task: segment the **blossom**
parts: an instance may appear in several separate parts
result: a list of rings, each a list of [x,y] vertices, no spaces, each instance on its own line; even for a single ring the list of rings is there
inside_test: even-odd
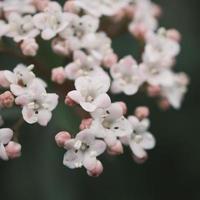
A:
[[[101,76],[97,77],[91,77],[87,76],[85,77],[79,77],[75,82],[75,86],[76,90],[70,91],[67,96],[77,103],[85,110],[89,112],[93,112],[94,111],[98,108],[105,108],[109,106],[111,102],[110,97],[105,93],[108,91],[110,84],[110,82],[108,80]]]
[[[36,78],[34,73],[32,71],[34,67],[33,65],[28,66],[28,67],[22,64],[18,64],[14,69],[13,72],[6,70],[5,69],[4,74],[6,78],[10,83],[10,88],[12,92],[15,96],[18,96],[24,93],[25,93],[28,83],[32,81],[32,80]]]
[[[97,17],[101,17],[102,15],[109,16],[115,15],[118,11],[126,6],[131,1],[129,0],[97,0],[93,1],[87,0],[75,0],[74,3],[74,5],[82,9],[86,12],[92,15]]]
[[[132,131],[132,129],[129,122],[123,115],[123,108],[120,103],[112,103],[109,108],[103,109],[98,109],[92,113],[91,114],[93,118],[92,124],[91,124],[90,128],[97,138],[102,138],[110,148],[111,148],[117,144],[119,138],[129,135]]]
[[[159,68],[169,68],[173,65],[175,57],[179,54],[180,50],[180,44],[176,41],[166,36],[166,30],[164,29],[159,29],[158,33],[154,33],[148,34],[147,38],[147,42],[145,46],[145,50],[143,56],[143,63],[148,66],[150,67]]]
[[[12,107],[15,99],[14,98],[14,97],[10,91],[7,91],[1,94],[0,95],[0,107],[4,107],[8,108]]]
[[[109,70],[113,79],[111,90],[114,93],[118,93],[123,92],[127,95],[132,95],[136,93],[143,82],[143,79],[141,75],[140,70],[136,62],[131,56],[128,56],[121,60]]]
[[[149,127],[149,121],[148,119],[144,119],[140,121],[137,117],[133,116],[129,116],[128,119],[132,127],[133,131],[131,134],[123,138],[122,137],[122,142],[127,145],[129,145],[132,151],[132,152],[137,158],[142,159],[146,157],[147,155],[147,154],[145,150],[148,150],[154,148],[155,144],[155,139],[151,133],[147,130]]]
[[[22,16],[17,13],[12,13],[8,18],[9,30],[6,36],[13,38],[15,42],[20,42],[20,41],[32,38],[35,38],[38,34],[39,36],[39,30],[34,26],[33,21],[33,17],[30,15],[28,15]]]
[[[95,136],[87,129],[86,129],[78,133],[74,139],[67,140],[65,143],[64,147],[67,151],[64,156],[63,162],[65,166],[66,166],[72,169],[76,168],[80,168],[84,166],[88,171],[93,171],[95,168],[98,161],[96,157],[100,155],[105,151],[106,147],[105,143],[101,140],[97,139],[95,139]]]
[[[35,79],[28,85],[27,91],[26,93],[19,96],[15,99],[16,104],[23,106],[22,110],[22,114],[25,121],[30,124],[38,123],[43,126],[47,126],[48,123],[52,117],[52,111],[54,110],[58,103],[58,97],[56,94],[52,93],[47,93],[43,85],[39,80]]]
[[[7,154],[6,152],[5,145],[7,145],[9,143],[13,136],[13,131],[11,129],[7,128],[1,128],[0,131],[0,158],[4,160],[8,160],[9,159]]]
[[[31,14],[36,12],[36,10],[33,4],[32,5],[32,0],[3,0],[5,1],[1,2],[0,6],[2,10],[3,10],[5,14],[15,13],[24,14]]]
[[[176,74],[171,71],[167,71],[165,74],[166,79],[168,76],[168,82],[163,83],[162,82],[160,86],[161,88],[161,96],[165,97],[169,102],[175,109],[179,109],[183,100],[183,98],[185,94],[187,91],[187,86],[189,82],[189,80],[186,74],[184,73],[180,73]]]
[[[45,40],[49,40],[56,36],[59,33],[65,29],[68,24],[68,15],[67,13],[63,13],[62,10],[61,6],[57,3],[56,2],[52,2],[48,4],[48,5],[45,9],[45,11],[34,15],[33,20],[34,25],[40,30],[42,31],[41,33],[41,37]]]
[[[105,76],[106,76],[106,74],[99,65],[99,64],[92,56],[88,55],[87,55],[82,51],[75,51],[74,54],[74,62],[73,62],[69,64],[65,67],[65,74],[67,78],[71,80],[75,80],[79,77],[84,76],[98,76],[101,74]]]
[[[69,14],[68,17],[68,21],[69,23],[63,31],[59,34],[61,38],[66,39],[68,42],[70,50],[73,51],[84,48],[86,47],[84,45],[88,44],[88,40],[92,37],[93,38],[99,26],[99,20],[96,18],[89,15],[84,15],[80,17],[74,14]]]

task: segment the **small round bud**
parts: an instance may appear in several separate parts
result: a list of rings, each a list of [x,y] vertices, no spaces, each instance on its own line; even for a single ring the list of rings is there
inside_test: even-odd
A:
[[[13,106],[15,98],[14,97],[10,91],[8,91],[4,92],[4,93],[0,95],[0,106],[2,107],[9,108]]]
[[[106,67],[110,68],[115,64],[117,63],[118,59],[117,55],[113,53],[110,53],[112,54],[108,54],[107,57],[106,55],[103,61],[103,65]]]
[[[101,162],[99,160],[98,162],[97,160],[96,165],[94,169],[90,171],[88,170],[87,172],[89,176],[98,177],[103,171],[103,166]]]
[[[68,141],[70,138],[71,140],[71,136],[68,132],[64,131],[59,132],[55,137],[55,140],[57,144],[59,147],[63,147],[67,140]]]
[[[59,84],[63,84],[65,80],[65,72],[63,67],[57,67],[59,68],[55,68],[52,70],[52,74],[51,78],[53,82],[55,82]]]
[[[150,113],[149,108],[144,106],[140,106],[142,107],[137,107],[135,111],[135,116],[141,120],[148,117]]]
[[[9,159],[13,159],[17,158],[21,156],[21,145],[15,142],[12,141],[8,143],[5,148],[7,155]]]
[[[181,34],[175,29],[171,29],[167,30],[166,34],[168,38],[169,38],[178,42],[182,41],[181,40]]]
[[[83,119],[81,122],[80,126],[80,130],[89,129],[91,125],[93,120],[91,119],[93,118],[86,118],[88,119]]]
[[[155,97],[160,95],[161,90],[160,86],[153,85],[149,85],[147,88],[147,92],[150,97]]]
[[[127,112],[127,106],[125,102],[121,101],[122,102],[115,102],[117,103],[121,106],[123,113],[124,116]]]
[[[107,152],[111,155],[118,155],[123,154],[124,150],[123,152],[123,146],[121,142],[119,141],[117,141],[116,144],[108,148]]]
[[[20,48],[21,46],[22,53],[26,56],[36,56],[39,46],[34,38],[31,38],[27,39],[22,42]]]
[[[6,78],[4,74],[4,73],[3,69],[1,72],[0,70],[0,86],[6,88],[7,88],[11,85],[10,84]]]

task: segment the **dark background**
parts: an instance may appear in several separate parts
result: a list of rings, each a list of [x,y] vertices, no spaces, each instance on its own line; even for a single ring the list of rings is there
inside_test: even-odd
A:
[[[151,110],[151,130],[157,139],[157,145],[155,149],[151,151],[149,160],[144,165],[139,165],[133,162],[127,149],[123,156],[115,157],[110,157],[106,155],[101,158],[104,164],[104,173],[98,178],[92,178],[86,175],[85,170],[76,170],[72,171],[62,165],[62,160],[64,151],[56,146],[54,138],[56,132],[63,129],[69,130],[75,133],[77,130],[79,119],[76,118],[73,110],[60,105],[54,114],[54,118],[47,128],[42,128],[37,125],[31,126],[27,125],[22,128],[20,137],[20,141],[23,147],[23,152],[22,157],[16,160],[7,162],[0,162],[0,200],[7,200],[105,200],[180,200],[200,200],[200,90],[200,37],[199,33],[200,5],[199,0],[156,0],[163,8],[164,13],[160,24],[168,28],[175,27],[183,34],[182,52],[178,59],[176,70],[188,73],[191,78],[191,82],[190,87],[182,108],[179,112],[172,109],[166,112],[160,111],[157,107],[155,101],[150,100],[143,95],[138,95],[135,97],[128,98],[124,96],[117,96],[115,99],[123,98],[128,103],[130,110],[139,105],[148,105]],[[113,44],[117,53],[122,56],[128,54],[137,55],[137,43],[127,33],[115,39]],[[0,56],[0,66],[12,66],[19,61],[10,59],[10,57]],[[19,111],[11,111],[4,113],[10,124],[19,115]],[[46,62],[50,66],[54,66],[61,63],[62,61],[49,56],[46,52]]]

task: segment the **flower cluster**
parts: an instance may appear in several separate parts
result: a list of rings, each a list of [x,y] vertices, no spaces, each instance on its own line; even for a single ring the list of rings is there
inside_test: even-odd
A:
[[[80,126],[80,132],[72,137],[70,133],[63,131],[58,133],[55,138],[58,146],[67,149],[62,163],[71,169],[85,167],[89,176],[99,176],[103,170],[103,166],[98,157],[106,151],[111,155],[121,155],[125,146],[129,146],[135,161],[140,163],[146,160],[148,156],[146,151],[155,147],[155,137],[149,132],[150,122],[148,118],[150,113],[146,106],[137,107],[134,113],[128,114],[127,107],[124,102],[113,102],[111,98],[114,94],[124,93],[125,95],[132,96],[139,92],[145,92],[150,97],[156,98],[160,107],[165,110],[171,106],[177,109],[180,108],[189,80],[186,74],[173,72],[173,67],[176,62],[176,58],[180,52],[181,34],[176,30],[159,27],[158,19],[162,12],[160,7],[149,0],[67,0],[63,7],[55,1],[45,0],[5,0],[0,2],[0,11],[1,15],[0,26],[0,37],[10,38],[21,47],[21,57],[36,57],[41,39],[50,42],[52,51],[60,56],[67,57],[70,62],[52,69],[51,81],[63,85],[66,79],[74,81],[74,88],[66,94],[65,103],[69,106],[79,106],[90,117],[82,119]],[[0,95],[0,107],[5,108],[13,107],[14,103],[22,108],[23,119],[30,124],[37,123],[45,127],[52,117],[52,112],[58,104],[58,95],[46,92],[47,84],[33,73],[34,64],[27,66],[20,64],[15,67],[13,71],[5,70],[0,71],[0,87],[9,89]],[[141,59],[137,61],[131,54],[119,59],[112,47],[112,39],[102,26],[102,17],[115,25],[120,27],[120,21],[126,20],[128,24],[128,31],[143,44]],[[17,143],[10,142],[14,133],[9,129],[0,129],[0,158],[6,159],[18,156],[21,148]]]

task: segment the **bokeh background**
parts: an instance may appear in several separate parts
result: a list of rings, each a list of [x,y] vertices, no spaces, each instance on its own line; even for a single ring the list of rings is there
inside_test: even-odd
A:
[[[61,104],[55,112],[53,119],[47,128],[42,128],[37,125],[32,126],[26,125],[21,130],[20,141],[23,147],[23,152],[22,157],[16,160],[7,162],[0,162],[0,200],[7,200],[103,200],[173,200],[177,199],[186,200],[200,200],[200,84],[200,28],[199,24],[200,14],[200,0],[154,0],[163,7],[164,13],[160,21],[162,25],[168,28],[175,27],[183,34],[182,48],[182,52],[178,59],[176,67],[176,71],[185,71],[191,78],[191,82],[188,93],[184,102],[182,109],[178,111],[172,109],[166,112],[159,110],[154,100],[150,100],[143,95],[138,95],[129,99],[123,95],[115,97],[115,100],[122,99],[128,102],[129,109],[132,110],[139,105],[148,105],[151,110],[151,119],[152,123],[151,130],[157,139],[157,147],[149,153],[149,159],[144,165],[139,165],[132,161],[129,150],[126,150],[124,155],[117,157],[110,157],[105,155],[101,158],[104,164],[105,172],[98,178],[92,178],[86,175],[85,170],[70,170],[62,165],[64,151],[56,146],[54,139],[55,133],[60,130],[65,129],[75,133],[78,129],[79,120],[73,110],[68,108]],[[138,46],[137,42],[133,40],[129,34],[123,34],[115,39],[113,45],[116,52],[121,56],[128,54],[132,54],[138,57]],[[48,44],[39,52],[45,63],[51,67],[62,64],[62,60],[51,54]],[[1,54],[0,59],[0,66],[13,66],[20,61],[18,60]],[[10,110],[3,114],[10,124],[19,116],[19,110]]]

